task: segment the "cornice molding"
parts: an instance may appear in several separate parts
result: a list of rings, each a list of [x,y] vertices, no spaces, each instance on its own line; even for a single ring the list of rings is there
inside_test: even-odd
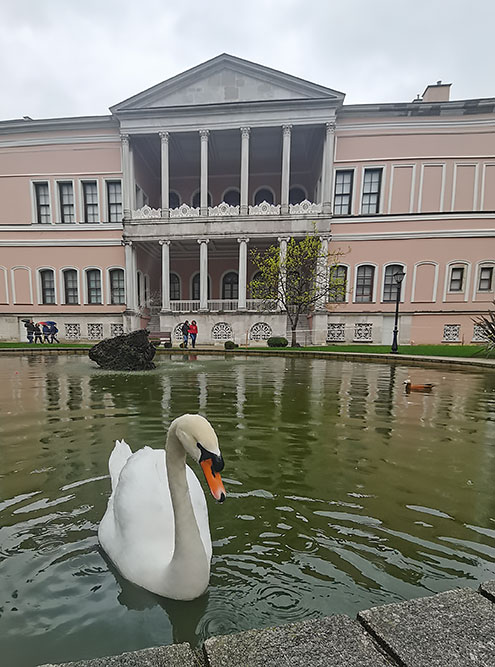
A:
[[[4,240],[0,239],[0,247],[78,247],[99,247],[122,246],[122,238],[117,239],[88,240],[82,239],[59,239],[13,240]]]

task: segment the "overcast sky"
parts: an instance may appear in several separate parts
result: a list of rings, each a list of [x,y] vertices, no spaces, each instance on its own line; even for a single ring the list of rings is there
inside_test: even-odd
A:
[[[0,0],[0,120],[28,116],[35,118],[107,114],[109,107],[151,86],[224,52],[292,74],[346,93],[346,103],[367,103],[411,100],[429,84],[441,80],[452,84],[451,99],[495,97],[495,0],[185,0]]]

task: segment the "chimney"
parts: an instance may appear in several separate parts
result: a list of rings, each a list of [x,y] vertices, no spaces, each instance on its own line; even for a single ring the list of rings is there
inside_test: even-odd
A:
[[[450,97],[450,88],[452,84],[445,84],[441,80],[436,82],[436,84],[428,85],[423,93],[422,97],[422,101],[430,103],[433,102],[445,102],[449,101]]]

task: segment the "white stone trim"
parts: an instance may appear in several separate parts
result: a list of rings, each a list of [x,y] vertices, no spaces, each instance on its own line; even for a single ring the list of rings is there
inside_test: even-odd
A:
[[[105,267],[106,283],[106,289],[105,291],[106,299],[104,298],[103,283],[102,286],[102,298],[107,305],[116,306],[122,306],[126,305],[126,276],[125,267],[120,265],[113,265]],[[117,269],[123,271],[124,281],[124,302],[121,304],[112,304],[111,299],[111,287],[110,272]]]
[[[101,267],[95,266],[87,266],[82,269],[82,276],[83,300],[81,304],[91,306],[105,305],[105,288],[103,272]],[[88,284],[87,273],[92,270],[98,270],[100,274],[101,298],[101,303],[89,303]]]
[[[37,137],[29,139],[17,140],[0,140],[0,148],[9,148],[28,147],[48,145],[78,144],[93,143],[114,143],[119,144],[120,140],[118,134],[113,135],[90,135],[77,137],[73,136],[69,136],[49,138]],[[12,128],[12,133],[16,134],[16,128]],[[56,128],[49,128],[53,131]]]
[[[36,280],[37,302],[38,305],[48,306],[53,305],[59,305],[57,278],[57,270],[53,266],[43,265],[36,268]],[[41,272],[45,270],[51,270],[53,273],[54,283],[54,287],[55,299],[53,304],[44,304],[42,300],[42,295]]]
[[[375,303],[377,302],[376,296],[377,292],[377,286],[379,278],[378,271],[379,267],[376,263],[368,261],[364,261],[355,265],[354,270],[354,277],[352,295],[352,303],[366,304]],[[357,302],[356,299],[357,277],[358,268],[362,266],[370,266],[374,267],[373,288],[371,301],[363,301]]]
[[[437,299],[437,294],[439,275],[439,266],[438,262],[424,260],[426,261],[420,261],[414,264],[413,271],[411,294],[410,303],[422,302],[426,302],[423,300],[419,300],[415,298],[416,283],[418,267],[424,265],[429,265],[434,266],[435,271],[434,276],[434,281],[432,293],[432,299],[426,303],[435,303]]]
[[[440,212],[444,212],[445,208],[444,202],[445,196],[446,172],[446,162],[426,162],[421,164],[420,178],[419,182],[418,199],[418,205],[417,209],[418,213],[422,213],[423,182],[424,184],[424,171],[425,167],[441,167],[442,169],[441,181],[440,202]]]
[[[482,166],[481,188],[480,197],[480,210],[482,210],[484,206],[485,198],[486,173],[486,168],[489,166],[495,167],[495,162],[485,162]]]
[[[414,198],[415,192],[416,172],[417,164],[413,163],[398,163],[391,165],[391,171],[389,189],[388,197],[387,214],[390,214],[391,206],[392,202],[392,198],[394,179],[394,174],[396,169],[407,168],[412,168],[411,184],[411,188],[409,206],[409,213],[412,213],[414,209]]]
[[[15,286],[15,271],[19,269],[23,270],[27,270],[29,279],[29,293],[30,301],[28,305],[34,305],[33,283],[32,276],[32,271],[30,267],[21,265],[16,265],[10,269],[10,273],[12,289],[12,304],[17,306],[17,300]]]
[[[476,263],[475,267],[473,283],[472,300],[475,301],[477,295],[487,295],[491,294],[493,296],[495,285],[495,259],[488,259],[486,260],[480,260]],[[481,270],[483,267],[493,268],[493,282],[491,291],[479,291],[478,287]]]
[[[442,301],[447,303],[447,294],[463,295],[465,303],[468,301],[470,287],[471,267],[471,263],[465,260],[452,260],[446,264],[443,296]],[[465,272],[463,290],[459,291],[450,291],[449,287],[452,267],[453,269],[458,267],[465,268]]]
[[[413,232],[390,232],[362,234],[332,234],[332,241],[337,242],[349,241],[390,240],[415,239],[425,238],[423,239],[442,238],[491,238],[495,237],[495,229],[468,229],[464,230],[453,230],[434,231],[430,232],[426,231]]]
[[[459,162],[455,161],[453,167],[453,174],[452,189],[451,206],[450,210],[453,211],[455,210],[455,201],[456,193],[457,177],[458,167],[474,167],[475,171],[473,187],[473,200],[472,207],[473,211],[477,211],[477,198],[479,182],[479,162]]]
[[[0,240],[0,247],[84,247],[98,247],[119,246],[123,245],[121,239],[105,239],[101,240],[83,239],[54,239],[18,240]]]
[[[6,267],[2,266],[0,266],[0,272],[3,272],[4,276],[4,280],[6,295],[6,305],[10,305],[10,301],[9,280],[9,273]]]

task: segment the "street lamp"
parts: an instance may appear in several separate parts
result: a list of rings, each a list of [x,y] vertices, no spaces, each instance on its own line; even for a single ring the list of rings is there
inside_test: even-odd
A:
[[[398,325],[399,307],[401,292],[401,285],[405,275],[404,271],[401,269],[393,274],[393,279],[396,285],[396,301],[395,318],[393,334],[393,339],[391,351],[393,353],[397,353],[398,349]]]

